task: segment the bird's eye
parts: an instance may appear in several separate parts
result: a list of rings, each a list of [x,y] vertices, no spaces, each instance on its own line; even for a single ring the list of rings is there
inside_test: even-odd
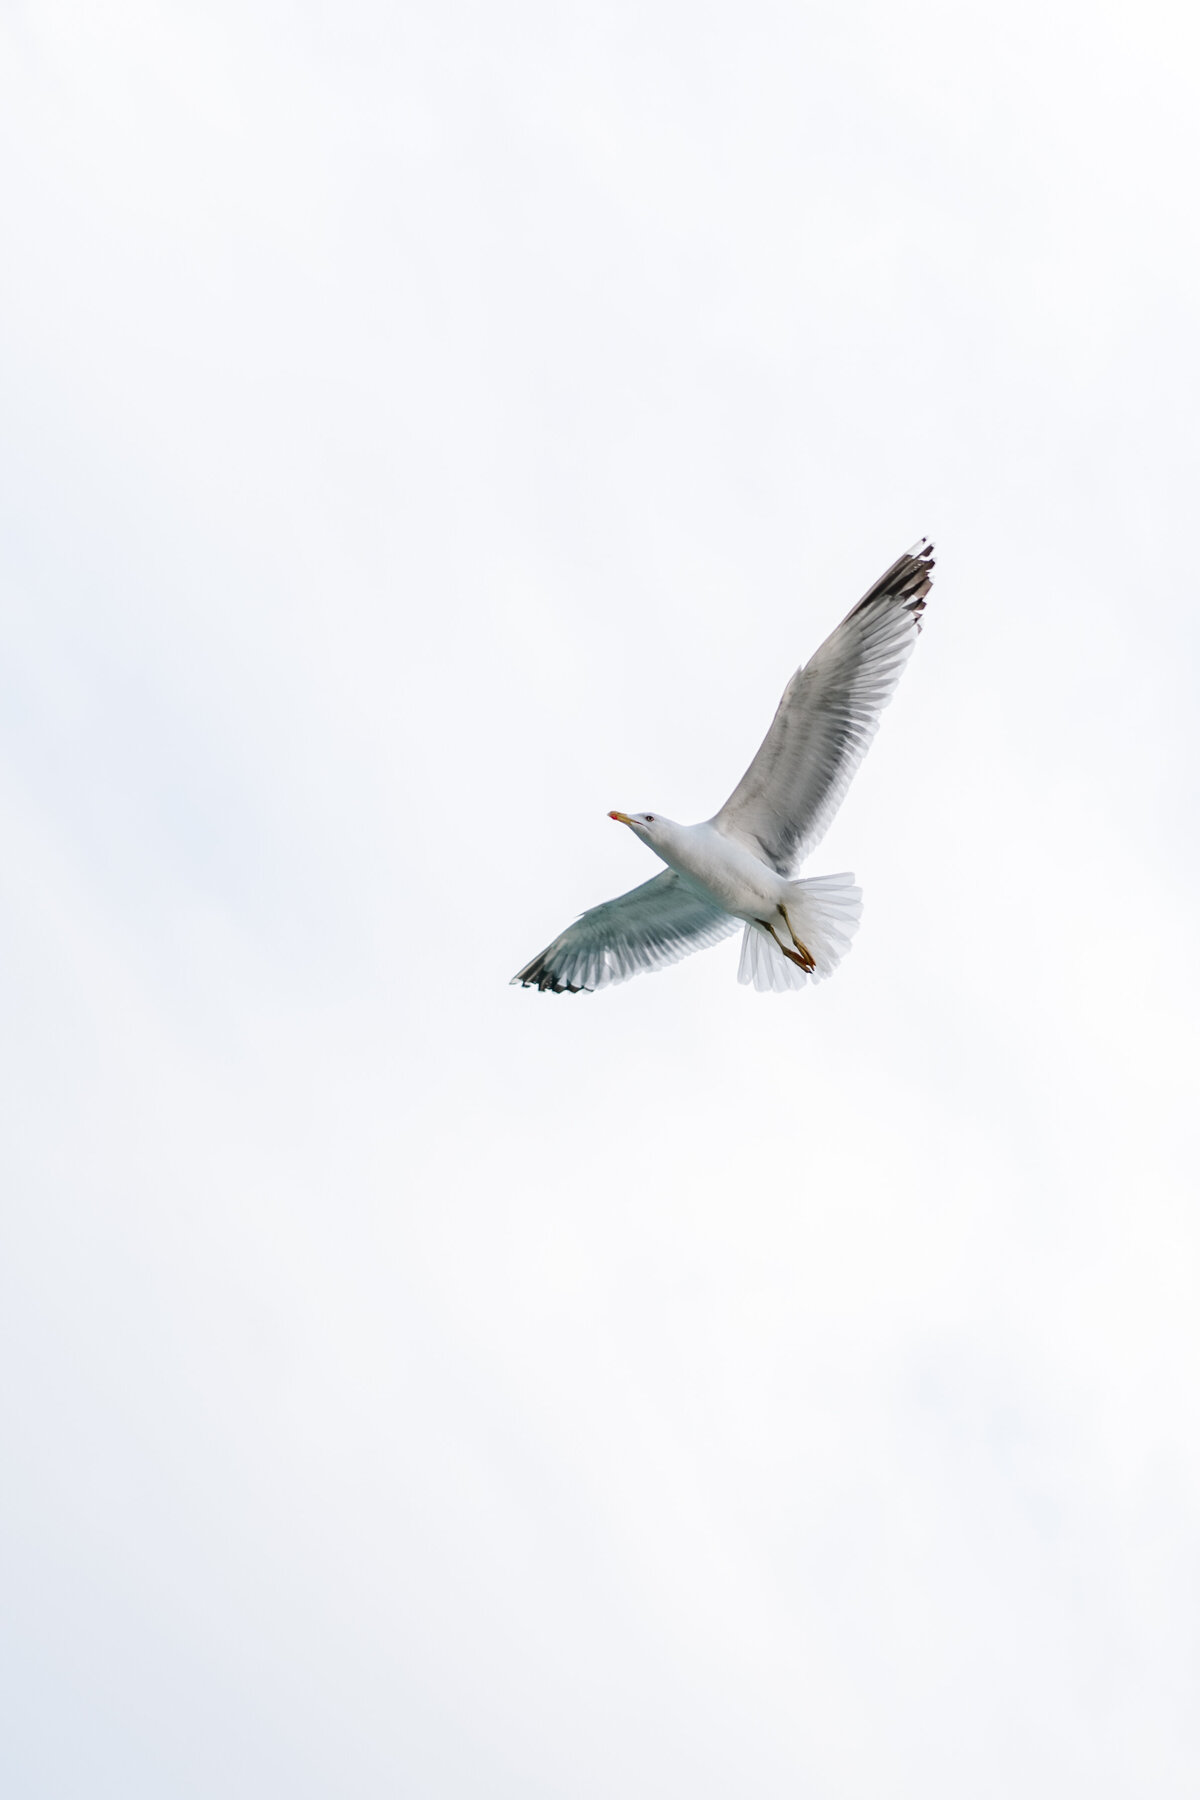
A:
[[[654,823],[655,821],[654,815],[646,815],[645,817],[646,823]]]

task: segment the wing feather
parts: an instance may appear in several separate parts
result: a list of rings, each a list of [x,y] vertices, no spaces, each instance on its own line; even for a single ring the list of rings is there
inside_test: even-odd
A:
[[[887,570],[788,684],[769,731],[741,781],[714,819],[720,830],[745,844],[782,874],[793,875],[827,830],[878,728],[880,714],[889,701],[920,631],[920,617],[932,582],[933,546],[923,539]]]
[[[594,991],[629,979],[638,973],[666,966],[697,950],[717,942],[737,929],[740,922],[705,899],[669,868],[629,892],[588,910],[513,978],[513,985],[532,986],[557,993]]]

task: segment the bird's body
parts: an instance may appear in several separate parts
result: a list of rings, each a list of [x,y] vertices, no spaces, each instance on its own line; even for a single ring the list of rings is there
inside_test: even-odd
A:
[[[655,814],[653,838],[645,834],[656,854],[701,896],[737,919],[749,922],[766,912],[774,915],[792,885],[760,858],[721,831],[714,819],[691,825],[681,825]]]
[[[557,992],[589,991],[669,963],[745,925],[739,979],[761,990],[788,991],[833,972],[857,927],[861,897],[850,874],[796,880],[795,871],[824,832],[863,757],[916,639],[933,572],[932,548],[923,540],[888,570],[789,683],[766,738],[737,788],[712,820],[684,826],[655,813],[609,815],[628,826],[668,867],[632,891],[586,912],[513,980]]]

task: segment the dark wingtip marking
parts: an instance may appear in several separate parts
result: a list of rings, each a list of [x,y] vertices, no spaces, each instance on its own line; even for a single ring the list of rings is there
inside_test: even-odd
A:
[[[868,591],[851,612],[852,617],[870,605],[883,600],[897,600],[915,614],[923,610],[924,598],[931,590],[935,562],[932,542],[923,538],[915,548],[897,559]]]
[[[568,982],[560,982],[546,960],[547,953],[542,953],[512,979],[509,985],[519,985],[524,988],[535,987],[541,992],[566,993],[591,992],[586,987],[573,985]]]

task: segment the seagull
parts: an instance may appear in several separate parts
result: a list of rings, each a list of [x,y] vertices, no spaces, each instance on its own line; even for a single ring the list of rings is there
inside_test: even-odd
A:
[[[744,927],[738,981],[759,991],[792,992],[830,975],[848,949],[861,913],[861,892],[850,873],[796,880],[796,873],[828,828],[868,748],[918,636],[934,566],[933,545],[923,538],[886,571],[788,683],[766,738],[736,788],[711,820],[681,826],[658,812],[609,812],[667,865],[649,881],[584,913],[513,978],[512,984],[557,993],[592,992],[680,960]]]

